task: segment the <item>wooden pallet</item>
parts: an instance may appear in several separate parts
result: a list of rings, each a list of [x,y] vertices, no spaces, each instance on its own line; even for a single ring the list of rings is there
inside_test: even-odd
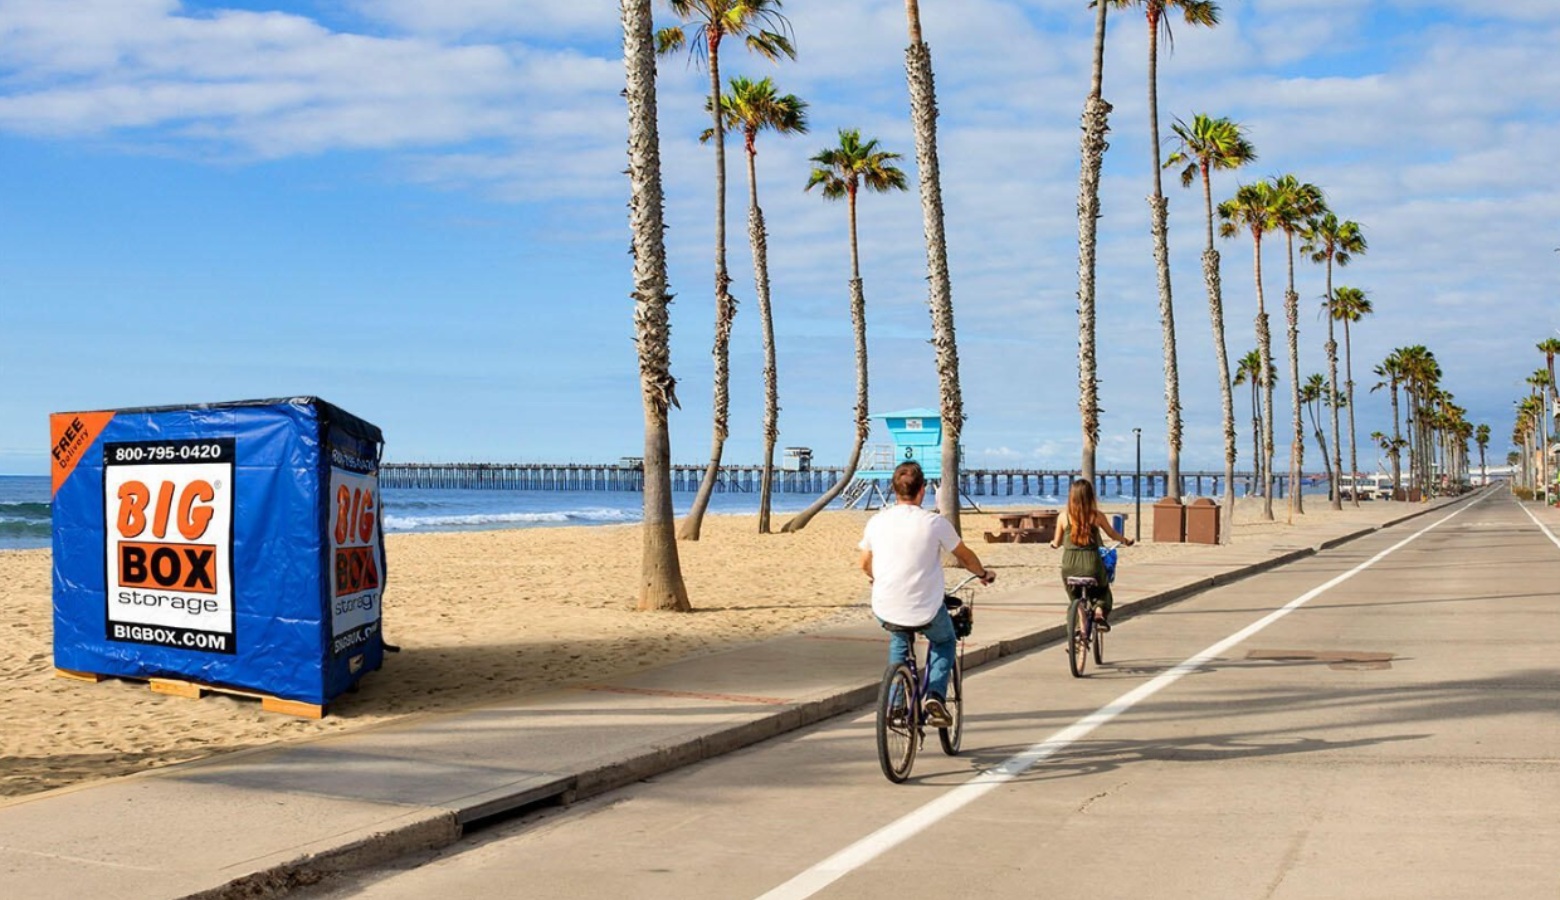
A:
[[[145,681],[153,692],[190,699],[200,699],[208,693],[217,693],[232,696],[260,700],[262,710],[312,719],[323,719],[325,706],[276,697],[265,693],[235,688],[209,685],[185,680],[155,677],[144,679],[131,676],[113,676],[55,668],[55,676],[72,680],[95,683],[111,678],[121,678],[132,681]]]

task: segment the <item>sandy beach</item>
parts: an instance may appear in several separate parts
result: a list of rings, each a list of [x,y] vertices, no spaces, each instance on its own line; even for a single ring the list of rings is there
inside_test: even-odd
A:
[[[707,517],[701,542],[678,545],[694,613],[636,613],[633,594],[639,567],[638,525],[555,528],[389,536],[384,618],[386,639],[404,648],[353,692],[333,701],[326,719],[315,721],[262,712],[258,702],[216,694],[197,701],[155,694],[142,682],[112,679],[93,686],[54,676],[49,550],[0,551],[0,579],[10,586],[11,603],[0,616],[0,798],[13,797],[246,748],[373,726],[404,716],[464,708],[565,684],[586,683],[618,673],[867,616],[868,585],[858,569],[856,545],[868,511],[830,511],[797,534],[758,535],[753,516]],[[995,514],[965,514],[964,532],[984,562],[1000,571],[996,590],[1055,589],[1060,553],[1043,544],[987,544],[980,534],[999,529]],[[1242,501],[1234,537],[1273,529],[1301,528],[1352,513],[1328,511],[1325,498],[1308,498],[1308,514],[1289,527],[1279,501],[1277,523],[1257,522],[1258,501]],[[1154,559],[1210,551],[1203,545],[1152,544],[1146,520],[1143,543],[1124,554],[1122,571]],[[1127,504],[1105,510],[1131,512]]]

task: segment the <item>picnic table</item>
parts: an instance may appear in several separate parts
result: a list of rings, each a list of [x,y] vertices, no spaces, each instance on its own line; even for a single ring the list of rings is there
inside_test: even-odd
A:
[[[1055,530],[1059,515],[1059,510],[1035,510],[1037,511],[1019,512],[997,515],[1002,529],[997,532],[985,532],[985,541],[992,543],[1039,543],[1048,542],[1054,538]]]

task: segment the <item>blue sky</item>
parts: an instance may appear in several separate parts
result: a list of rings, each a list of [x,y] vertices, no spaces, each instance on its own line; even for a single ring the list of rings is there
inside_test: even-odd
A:
[[[618,5],[604,0],[322,0],[315,2],[132,0],[0,0],[0,473],[44,473],[49,412],[316,394],[382,426],[392,461],[607,461],[641,452],[642,433],[632,336]],[[1455,398],[1503,444],[1526,377],[1544,362],[1533,345],[1560,329],[1560,159],[1560,30],[1550,0],[1513,0],[1486,8],[1447,0],[1225,2],[1223,26],[1210,32],[1181,26],[1159,72],[1162,122],[1204,111],[1245,123],[1261,159],[1214,184],[1216,202],[1242,182],[1289,171],[1324,188],[1335,211],[1363,224],[1371,250],[1334,279],[1367,290],[1378,312],[1354,331],[1356,383],[1394,347],[1421,342],[1436,352]],[[1077,465],[1076,348],[1078,118],[1086,88],[1092,16],[1084,1],[922,0],[924,26],[938,76],[941,158],[967,414],[968,465],[1068,468]],[[852,436],[853,377],[844,207],[803,192],[810,156],[832,143],[839,127],[858,127],[915,166],[903,70],[905,35],[901,0],[788,0],[800,58],[777,66],[728,49],[722,74],[767,75],[810,102],[810,135],[760,138],[759,188],[768,221],[780,361],[782,445],[811,445],[820,461],[842,461]],[[1160,338],[1145,198],[1149,190],[1143,18],[1138,12],[1112,14],[1104,94],[1115,106],[1104,180],[1099,271],[1104,467],[1131,467],[1133,426],[1142,427],[1145,465],[1162,465],[1164,432]],[[681,58],[662,61],[660,91],[673,304],[673,364],[683,408],[673,418],[673,458],[695,464],[709,455],[713,158],[702,144],[704,73]],[[863,198],[860,221],[874,411],[936,404],[918,198],[913,192]],[[1201,271],[1202,199],[1168,178],[1188,469],[1221,465],[1218,393]],[[745,231],[746,184],[739,143],[729,147],[729,266],[740,306],[733,343],[731,462],[759,460],[761,405],[759,334]],[[1220,240],[1231,357],[1254,348],[1251,244]],[[1302,374],[1324,370],[1321,269],[1300,266]],[[1281,335],[1284,254],[1274,239],[1264,253],[1268,305]],[[1391,429],[1386,394],[1360,392],[1359,434]],[[1243,467],[1249,463],[1245,393],[1236,393]],[[1289,411],[1280,385],[1279,455]]]

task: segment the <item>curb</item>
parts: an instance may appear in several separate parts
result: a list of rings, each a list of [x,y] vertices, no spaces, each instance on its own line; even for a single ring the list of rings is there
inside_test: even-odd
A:
[[[179,900],[248,900],[277,896],[294,889],[316,884],[327,876],[381,865],[412,853],[433,851],[452,845],[486,822],[547,804],[567,805],[702,761],[749,747],[774,737],[859,709],[876,699],[879,683],[873,681],[828,690],[766,715],[682,740],[652,746],[630,756],[567,776],[543,788],[532,788],[519,795],[485,797],[480,803],[458,809],[426,809],[412,815],[416,820],[397,827],[354,836],[348,843],[302,856],[235,879],[219,887],[186,895]],[[1154,594],[1117,604],[1115,619],[1124,620],[1234,582],[1281,567],[1454,504],[1479,497],[1480,491],[1431,505],[1384,522]],[[965,648],[961,663],[966,671],[1061,641],[1066,627],[1061,623],[996,641]]]

